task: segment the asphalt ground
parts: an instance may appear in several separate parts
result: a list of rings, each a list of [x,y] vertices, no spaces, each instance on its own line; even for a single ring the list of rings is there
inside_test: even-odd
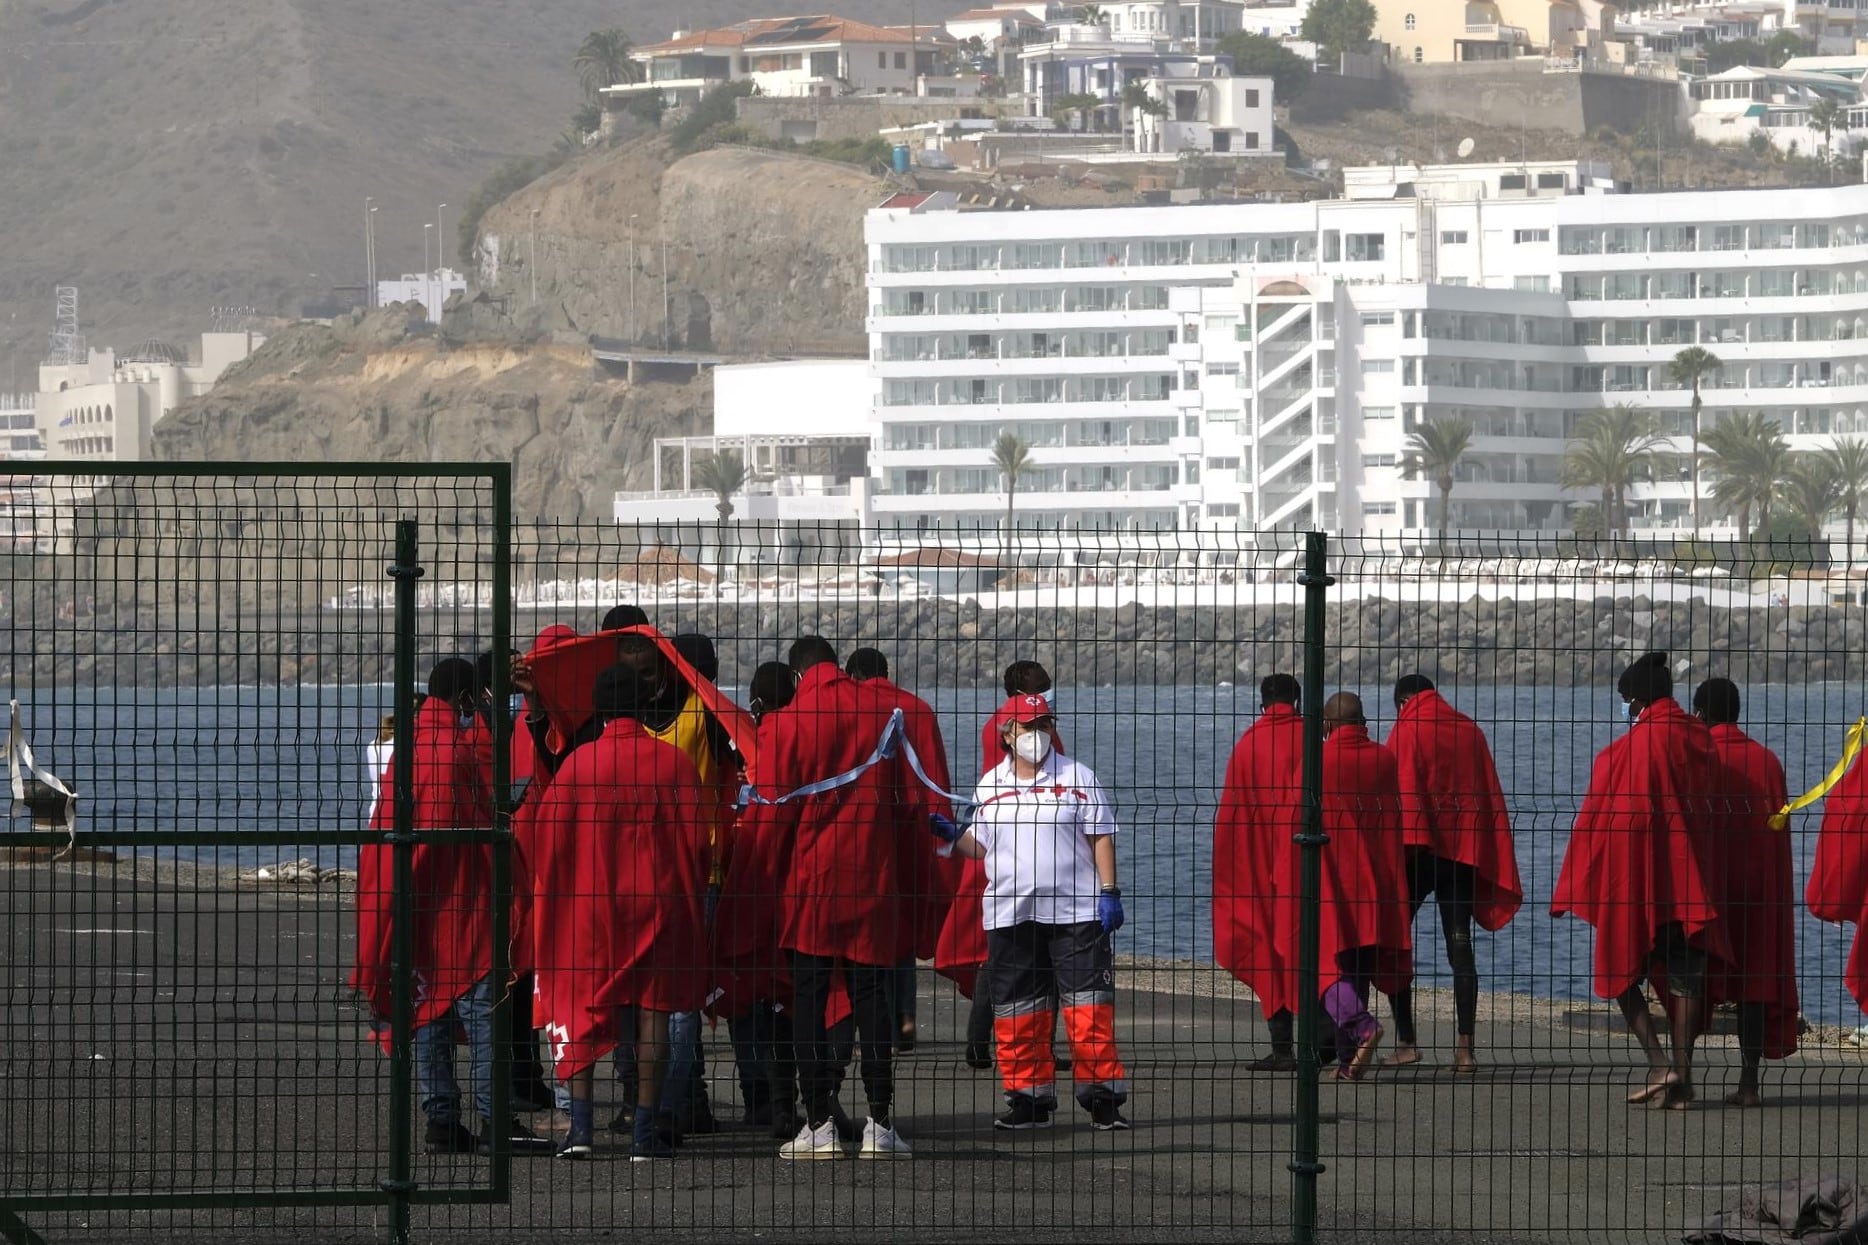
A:
[[[0,1115],[0,1200],[48,1241],[364,1242],[386,1240],[388,1214],[376,1184],[387,1170],[388,1064],[369,1041],[361,1010],[341,984],[352,955],[353,918],[341,889],[257,890],[105,866],[0,866],[0,927],[6,939],[5,1086]],[[1050,1131],[1004,1135],[989,1127],[1000,1102],[994,1077],[961,1062],[965,1000],[930,972],[920,974],[921,1043],[898,1061],[897,1125],[916,1151],[912,1162],[782,1162],[764,1132],[735,1129],[690,1141],[674,1161],[632,1165],[620,1144],[579,1165],[535,1156],[514,1159],[509,1204],[417,1206],[416,1241],[550,1241],[616,1238],[903,1241],[1289,1241],[1295,1078],[1245,1070],[1266,1048],[1257,1008],[1213,969],[1155,967],[1119,978],[1118,1036],[1132,1086],[1130,1132],[1097,1134],[1071,1103]],[[1670,1241],[1754,1184],[1818,1171],[1868,1177],[1868,1062],[1860,1050],[1816,1046],[1769,1070],[1763,1110],[1718,1106],[1736,1074],[1736,1048],[1719,1036],[1703,1045],[1700,1109],[1676,1113],[1627,1106],[1622,1099],[1641,1072],[1638,1051],[1599,1007],[1488,995],[1479,1027],[1484,1068],[1469,1077],[1450,1072],[1451,1020],[1431,995],[1421,1008],[1428,1062],[1354,1084],[1321,1083],[1320,1240],[1332,1242]],[[263,1190],[354,1190],[364,1204],[340,1207],[45,1211],[19,1199],[38,1196]],[[424,1190],[485,1187],[489,1160],[417,1154],[416,1179]],[[737,1085],[724,1026],[706,1035],[712,1099],[722,1121],[738,1121]],[[599,1124],[615,1111],[616,1086],[600,1077]],[[853,1070],[843,1098],[861,1118],[860,1086]]]

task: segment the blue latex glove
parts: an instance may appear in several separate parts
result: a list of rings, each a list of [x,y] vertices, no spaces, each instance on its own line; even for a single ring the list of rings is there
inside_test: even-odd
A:
[[[943,842],[949,844],[956,843],[965,832],[958,824],[944,814],[933,812],[929,817],[931,832]]]
[[[1106,934],[1112,934],[1121,928],[1125,922],[1125,915],[1120,896],[1109,894],[1100,894],[1097,903],[1097,917]]]

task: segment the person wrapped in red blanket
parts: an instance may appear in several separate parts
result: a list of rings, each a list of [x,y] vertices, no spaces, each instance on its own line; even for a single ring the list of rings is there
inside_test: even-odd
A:
[[[950,790],[950,774],[946,747],[937,716],[927,702],[891,681],[887,657],[876,648],[866,647],[853,651],[845,665],[845,674],[902,711],[907,741],[913,747],[931,785],[943,792]],[[898,1053],[910,1053],[917,1043],[917,1003],[916,960],[934,957],[941,921],[952,902],[953,882],[950,874],[931,857],[911,855],[912,860],[927,867],[927,873],[911,880],[913,903],[921,910],[913,917],[918,938],[913,953],[899,966],[894,983],[899,1032],[896,1049]],[[930,815],[952,816],[951,801],[917,781],[913,790],[923,800],[923,820]]]
[[[1738,1087],[1726,1098],[1729,1106],[1760,1106],[1759,1079],[1761,1060],[1786,1058],[1797,1049],[1799,1008],[1794,933],[1796,894],[1789,834],[1770,829],[1770,821],[1787,799],[1784,768],[1775,754],[1739,729],[1741,702],[1738,686],[1727,678],[1711,678],[1698,685],[1693,700],[1695,716],[1708,726],[1719,764],[1719,780],[1711,793],[1723,807],[1724,833],[1717,837],[1711,884],[1733,958],[1709,979],[1709,1003],[1736,1002],[1742,1067]]]
[[[1229,758],[1215,823],[1212,912],[1215,961],[1255,992],[1269,1029],[1271,1052],[1247,1065],[1255,1072],[1295,1071],[1294,1016],[1287,992],[1287,967],[1280,959],[1275,931],[1278,918],[1278,886],[1291,867],[1292,838],[1301,829],[1302,721],[1298,708],[1302,687],[1289,673],[1273,673],[1260,682],[1261,715],[1241,734]]]
[[[1868,752],[1864,752],[1827,796],[1812,869],[1805,892],[1805,902],[1810,914],[1822,922],[1855,923],[1856,931],[1844,969],[1844,984],[1864,1013],[1868,1015]]]
[[[1719,819],[1710,795],[1719,785],[1719,760],[1706,725],[1685,713],[1673,698],[1673,680],[1666,653],[1648,653],[1621,674],[1617,688],[1633,727],[1598,753],[1567,849],[1550,908],[1553,916],[1575,915],[1596,929],[1593,986],[1598,997],[1616,1000],[1651,1063],[1647,1082],[1630,1093],[1627,1101],[1687,1110],[1694,1098],[1691,1074],[1693,1046],[1703,1025],[1709,962],[1731,960],[1709,880]],[[1671,1009],[1671,1061],[1664,1053],[1641,985],[1648,977],[1662,983],[1680,1005]]]
[[[1367,1009],[1370,985],[1391,996],[1412,978],[1412,952],[1403,869],[1399,782],[1393,754],[1369,737],[1361,698],[1346,692],[1334,694],[1324,706],[1323,823],[1329,841],[1324,848],[1320,890],[1322,913],[1318,956],[1320,1001],[1335,1030],[1339,1080],[1360,1080],[1368,1071],[1385,1032]],[[1280,960],[1288,966],[1286,997],[1297,999],[1300,852],[1290,851],[1286,881],[1281,885],[1277,936]]]
[[[913,888],[932,871],[933,846],[918,785],[899,750],[887,758],[876,755],[896,706],[891,700],[854,682],[838,668],[835,649],[821,636],[806,636],[793,643],[788,660],[800,679],[791,705],[773,717],[774,731],[756,758],[757,785],[764,798],[776,799],[847,775],[849,780],[779,805],[770,814],[771,837],[789,844],[789,860],[779,880],[780,945],[790,953],[799,1080],[807,1118],[798,1135],[779,1150],[786,1159],[838,1158],[843,1153],[832,1111],[840,1066],[827,1024],[826,1005],[836,979],[846,982],[861,1051],[860,1065],[870,1107],[859,1153],[870,1159],[904,1159],[911,1153],[893,1125],[893,1047],[897,1035],[891,976],[894,969],[922,940]]]
[[[1475,921],[1488,932],[1504,928],[1522,904],[1523,891],[1517,868],[1509,815],[1489,745],[1477,723],[1445,701],[1428,677],[1415,672],[1397,680],[1393,695],[1398,717],[1385,743],[1396,759],[1400,779],[1410,922],[1430,895],[1435,898],[1453,978],[1456,1026],[1454,1071],[1476,1072],[1475,1035],[1479,982],[1472,927]],[[1397,1031],[1397,1052],[1384,1061],[1391,1066],[1419,1062],[1410,988],[1391,997]]]
[[[602,734],[568,753],[532,813],[517,827],[518,875],[529,894],[537,1021],[550,1042],[555,1075],[571,1089],[571,1128],[559,1154],[577,1159],[593,1152],[593,1067],[619,1041],[619,1011],[634,1009],[637,1092],[631,1158],[639,1161],[672,1155],[656,1124],[671,1013],[699,1010],[707,988],[707,939],[703,912],[709,797],[692,762],[680,749],[650,737],[637,719],[653,704],[655,691],[632,666],[617,665],[599,675],[591,700]]]
[[[506,986],[490,980],[492,935],[492,861],[488,844],[417,841],[412,854],[414,928],[411,933],[415,998],[413,1045],[419,1096],[426,1120],[425,1144],[434,1153],[471,1152],[483,1143],[460,1120],[460,1091],[452,1069],[456,1027],[465,1032],[469,1049],[472,1091],[485,1128],[491,1130],[495,990]],[[479,697],[473,661],[453,656],[434,666],[408,738],[398,738],[395,747],[411,749],[415,830],[487,829],[493,825],[492,783],[469,723]],[[387,1050],[393,986],[393,846],[371,842],[359,850],[357,899],[357,956],[348,984],[365,997],[378,1042]],[[394,829],[394,777],[397,766],[393,760],[382,777],[371,830]],[[536,1144],[537,1139],[517,1121],[506,1122],[516,1145]]]

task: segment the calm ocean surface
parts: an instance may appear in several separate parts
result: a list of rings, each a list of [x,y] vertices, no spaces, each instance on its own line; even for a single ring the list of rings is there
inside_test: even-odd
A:
[[[293,688],[69,689],[21,708],[40,759],[84,794],[82,829],[319,830],[360,826],[369,799],[362,752],[391,696],[386,686],[310,686]],[[1208,959],[1211,947],[1209,905],[1212,820],[1227,754],[1257,710],[1256,687],[1059,689],[1053,697],[1070,750],[1096,770],[1118,804],[1128,924],[1118,940],[1131,953]],[[1478,939],[1485,986],[1563,998],[1587,994],[1591,941],[1587,926],[1547,916],[1548,899],[1593,756],[1620,728],[1620,701],[1609,688],[1448,687],[1441,690],[1486,726],[1513,809],[1518,856],[1528,893],[1525,907],[1506,930]],[[1836,760],[1845,727],[1868,709],[1868,689],[1836,683],[1746,688],[1745,727],[1783,757],[1793,794],[1816,782]],[[1862,1017],[1840,983],[1849,930],[1801,918],[1798,929],[1804,1012],[1816,1021],[1855,1025]],[[1002,697],[990,689],[917,688],[941,713],[957,776],[977,774],[979,725]],[[303,856],[345,864],[348,851],[228,845],[176,849],[183,855],[244,867]],[[1416,926],[1418,966],[1425,984],[1448,985],[1435,915],[1427,910]],[[1814,849],[1816,818],[1805,814],[1791,828],[1801,887]],[[1376,738],[1384,738],[1393,713],[1385,689],[1362,688]]]

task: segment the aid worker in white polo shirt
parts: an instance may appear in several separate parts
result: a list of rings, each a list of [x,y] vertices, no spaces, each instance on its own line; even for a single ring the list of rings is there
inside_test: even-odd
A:
[[[1056,1106],[1052,1000],[1060,1004],[1074,1064],[1076,1097],[1099,1131],[1129,1128],[1118,1108],[1127,1098],[1126,1076],[1114,1040],[1113,932],[1125,921],[1117,879],[1114,816],[1096,776],[1084,765],[1052,749],[1054,714],[1042,695],[1011,696],[1001,711],[1004,757],[979,783],[971,826],[963,831],[945,818],[935,818],[935,832],[964,856],[983,860],[988,880],[982,907],[993,969],[990,975],[998,1063],[1009,1108],[994,1127],[1017,1130],[1049,1127]]]

